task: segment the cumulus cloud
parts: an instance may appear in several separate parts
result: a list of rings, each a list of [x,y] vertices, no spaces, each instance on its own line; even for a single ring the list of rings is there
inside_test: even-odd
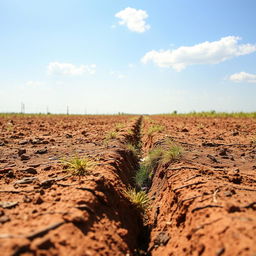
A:
[[[29,86],[39,86],[44,85],[44,83],[39,81],[30,81],[26,82],[26,85]]]
[[[184,69],[188,66],[198,64],[217,64],[219,63],[235,57],[252,53],[256,51],[256,45],[248,44],[238,44],[240,37],[232,36],[224,37],[217,41],[209,42],[208,41],[191,46],[182,46],[174,50],[163,50],[157,51],[153,50],[148,52],[143,56],[141,60],[143,63],[147,63],[151,61],[155,63],[158,67],[168,67],[172,68],[177,71],[180,71]]]
[[[252,83],[256,83],[256,74],[252,74],[244,72],[239,72],[241,73],[236,73],[229,76],[229,80],[233,81],[234,82],[243,82]]]
[[[66,75],[73,75],[71,76],[81,75],[85,73],[94,74],[95,74],[96,70],[96,66],[95,64],[87,65],[83,65],[77,66],[73,64],[69,63],[53,62],[52,62],[48,64],[48,72],[49,74]]]
[[[150,29],[150,25],[147,24],[145,20],[148,18],[148,15],[146,11],[142,10],[138,10],[133,8],[128,7],[115,14],[115,18],[116,17],[122,20],[119,21],[119,25],[122,25],[127,26],[128,29],[135,32],[140,33],[142,33]]]

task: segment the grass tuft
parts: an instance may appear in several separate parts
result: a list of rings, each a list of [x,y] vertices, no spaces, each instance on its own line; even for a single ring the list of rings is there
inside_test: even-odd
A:
[[[109,140],[117,138],[117,132],[115,131],[111,131],[107,133],[105,137],[106,140]]]
[[[119,124],[116,124],[115,129],[116,132],[118,132],[124,129],[125,128],[125,124],[121,123],[117,123]]]
[[[182,147],[175,144],[171,144],[166,151],[165,149],[162,155],[161,162],[164,164],[180,159],[183,153],[183,149]]]
[[[127,189],[129,190],[125,191],[125,194],[133,205],[135,205],[139,210],[143,212],[149,207],[150,201],[146,193],[147,192],[141,191],[138,192],[134,189]]]
[[[79,158],[77,156],[67,160],[62,160],[63,165],[67,167],[67,169],[66,170],[70,172],[74,175],[79,176],[83,176],[91,174],[92,170],[95,166],[95,163],[91,160],[88,158]]]
[[[149,136],[153,136],[155,133],[159,133],[163,131],[164,130],[164,126],[157,124],[150,126],[147,131],[147,133]]]
[[[141,164],[139,169],[136,173],[135,178],[135,182],[137,186],[137,187],[141,189],[143,186],[147,186],[148,185],[147,183],[149,182],[150,174],[148,167],[142,164]]]

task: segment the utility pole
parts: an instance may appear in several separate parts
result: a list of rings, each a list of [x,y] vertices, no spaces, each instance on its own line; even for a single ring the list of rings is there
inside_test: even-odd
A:
[[[24,114],[25,112],[25,105],[22,101],[21,103],[21,114]]]
[[[67,104],[67,115],[69,115],[69,106]]]

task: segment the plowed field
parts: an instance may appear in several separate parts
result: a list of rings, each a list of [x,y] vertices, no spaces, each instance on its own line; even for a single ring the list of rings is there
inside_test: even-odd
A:
[[[256,255],[256,120],[252,118],[218,118],[170,116],[65,116],[7,115],[0,118],[0,255],[165,255]],[[147,181],[139,188],[135,177],[141,166],[153,153],[155,149],[160,152],[153,165]],[[126,193],[133,188],[146,192],[149,204],[147,208],[142,210]],[[70,160],[86,159],[92,166],[85,172],[80,172],[77,166],[70,171]],[[176,153],[170,152],[170,145],[176,145]]]

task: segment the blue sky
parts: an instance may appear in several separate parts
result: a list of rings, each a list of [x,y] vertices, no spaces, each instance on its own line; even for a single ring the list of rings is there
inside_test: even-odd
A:
[[[255,32],[256,22],[256,0],[250,0],[157,0],[124,1],[118,0],[41,0],[0,0],[0,112],[20,112],[21,101],[25,104],[26,112],[46,112],[47,107],[51,113],[65,113],[68,104],[71,113],[115,113],[119,112],[140,113],[167,113],[176,110],[181,112],[209,110],[224,111],[256,111],[256,36]]]

